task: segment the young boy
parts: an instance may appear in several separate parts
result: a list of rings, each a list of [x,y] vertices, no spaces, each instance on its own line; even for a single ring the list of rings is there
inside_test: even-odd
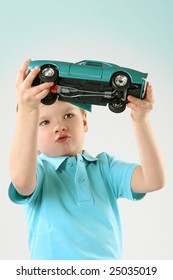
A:
[[[78,260],[121,259],[122,245],[121,227],[117,204],[117,199],[121,197],[132,199],[141,199],[146,193],[162,188],[164,183],[164,173],[161,159],[152,132],[148,119],[148,115],[153,105],[153,94],[151,86],[147,86],[146,98],[142,100],[130,96],[128,105],[131,109],[131,115],[140,155],[141,165],[125,163],[106,153],[100,153],[97,157],[93,157],[83,150],[85,133],[88,129],[86,111],[70,103],[58,101],[48,106],[41,104],[41,99],[48,94],[51,83],[45,83],[32,88],[32,82],[41,69],[37,67],[27,76],[27,70],[30,60],[27,60],[20,69],[16,83],[18,94],[18,107],[16,131],[12,146],[10,160],[11,178],[12,182],[9,189],[9,196],[14,202],[25,205],[26,214],[29,230],[29,244],[32,259],[45,259]],[[38,149],[41,154],[38,156]]]

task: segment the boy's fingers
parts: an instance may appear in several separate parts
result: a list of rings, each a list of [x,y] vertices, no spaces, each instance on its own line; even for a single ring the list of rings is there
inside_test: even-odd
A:
[[[142,100],[131,95],[128,96],[128,101],[129,101],[139,106],[143,103],[141,102]]]
[[[29,62],[30,64],[31,59],[27,59],[23,64],[19,70],[16,81],[16,86],[18,86],[24,81],[26,77],[26,73],[28,68]]]
[[[147,82],[146,95],[144,99],[137,98],[131,95],[128,96],[128,101],[129,101],[134,104],[138,106],[140,106],[144,108],[148,107],[150,103],[152,105],[154,102],[154,98],[152,88],[152,86],[148,83]]]
[[[45,89],[43,90],[38,92],[36,96],[35,95],[36,100],[40,101],[45,97],[46,97],[49,92],[49,89]]]
[[[146,109],[152,107],[152,102],[147,99],[141,99],[131,96],[129,96],[128,99],[130,102],[130,103],[135,105],[136,106]]]
[[[145,99],[150,102],[153,103],[154,101],[153,90],[151,84],[150,85],[148,82],[146,91],[146,95]]]
[[[35,95],[37,95],[46,90],[47,91],[48,91],[50,87],[55,83],[51,82],[49,83],[44,83],[34,87]]]
[[[24,81],[24,85],[28,88],[29,86],[30,88],[34,80],[40,71],[40,68],[39,67],[35,67],[27,76]]]

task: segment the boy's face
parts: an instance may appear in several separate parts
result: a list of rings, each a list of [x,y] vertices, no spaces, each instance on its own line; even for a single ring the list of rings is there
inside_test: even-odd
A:
[[[86,112],[82,112],[78,107],[71,104],[67,102],[62,102],[58,101],[51,105],[45,105],[41,104],[40,107],[39,128],[38,133],[38,147],[40,152],[46,155],[51,157],[60,156],[75,156],[79,153],[82,153],[84,142],[84,133],[88,130],[87,125],[87,119]]]

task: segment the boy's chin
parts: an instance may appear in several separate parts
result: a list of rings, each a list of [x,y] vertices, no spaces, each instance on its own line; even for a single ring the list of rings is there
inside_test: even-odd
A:
[[[53,152],[55,153],[48,152],[44,152],[38,151],[38,155],[42,153],[43,154],[49,157],[66,157],[64,156],[71,157],[77,157],[77,154],[82,154],[83,152],[83,150],[79,150],[81,151],[76,151],[60,152]]]

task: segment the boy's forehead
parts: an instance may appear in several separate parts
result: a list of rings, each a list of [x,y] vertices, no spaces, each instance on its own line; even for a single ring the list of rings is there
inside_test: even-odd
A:
[[[75,103],[71,103],[78,107],[84,110],[91,112],[92,110],[92,105],[90,104],[85,104]]]
[[[41,103],[40,106],[40,111],[43,112],[43,111],[46,112],[50,112],[56,110],[60,111],[73,110],[71,109],[75,110],[79,110],[79,107],[76,106],[68,102],[60,101],[56,101],[55,103],[50,105],[46,105]]]
[[[81,109],[86,110],[91,112],[91,105],[89,104],[85,104],[71,103],[63,101],[59,101],[57,100],[54,104],[50,105],[46,105],[41,103],[40,106],[40,110],[43,111],[47,111],[51,110],[56,107],[56,108],[64,110],[73,109],[77,109],[77,110],[81,108]]]
[[[40,109],[43,108],[45,108],[45,111],[47,107],[52,107],[50,106],[56,105],[57,107],[61,107],[63,110],[63,108],[67,109],[78,108],[91,112],[92,111],[92,107],[91,104],[82,104],[73,102],[71,103],[72,102],[61,101],[57,100],[54,104],[50,105],[45,105],[41,103],[40,105]]]

